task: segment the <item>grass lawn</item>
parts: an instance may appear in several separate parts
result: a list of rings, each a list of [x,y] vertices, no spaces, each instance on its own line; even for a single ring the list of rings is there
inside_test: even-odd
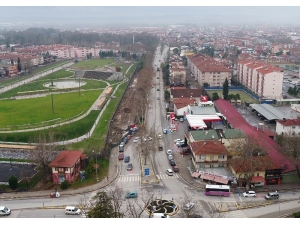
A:
[[[87,60],[80,62],[76,63],[71,66],[72,69],[90,70],[93,70],[97,68],[98,67],[102,67],[108,64],[114,63],[115,61],[115,59],[113,58],[106,58],[104,59],[97,58],[93,59]]]
[[[99,110],[92,110],[88,116],[80,120],[73,123],[53,128],[46,130],[33,131],[29,132],[11,133],[0,133],[0,139],[1,141],[12,142],[22,142],[26,143],[37,142],[39,136],[45,136],[49,141],[49,136],[53,134],[54,140],[55,141],[60,141],[72,139],[88,133],[91,128],[93,125],[96,119],[99,114]]]
[[[246,93],[242,91],[234,90],[229,90],[229,94],[239,94],[241,98],[242,103],[246,102],[253,103],[258,103],[258,101]],[[209,94],[210,98],[214,92],[217,92],[220,98],[222,98],[223,95],[222,90],[207,90],[209,91],[205,91]]]
[[[20,76],[14,77],[8,80],[5,80],[0,82],[0,86],[3,87],[14,83],[28,78],[29,77],[33,75],[47,70],[54,67],[68,63],[70,61],[62,61],[64,62],[59,62],[51,64],[52,65],[48,65],[41,67],[40,67],[36,69],[29,75],[24,76]]]
[[[63,120],[77,115],[88,110],[97,98],[102,92],[98,91],[89,91],[81,92],[80,97],[78,92],[74,92],[61,94],[53,94],[54,115],[52,109],[52,99],[50,94],[45,97],[17,100],[13,100],[1,101],[0,108],[0,120],[1,128],[8,126],[22,125],[29,124],[39,124],[44,121],[54,120],[59,118]]]

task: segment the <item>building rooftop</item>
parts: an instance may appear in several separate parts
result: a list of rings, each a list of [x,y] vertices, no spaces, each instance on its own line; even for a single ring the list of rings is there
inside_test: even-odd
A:
[[[201,130],[197,130],[195,131],[191,131],[190,133],[193,138],[195,141],[195,142],[199,141],[208,140],[218,140],[219,138],[218,133],[214,130],[205,130],[207,131]]]

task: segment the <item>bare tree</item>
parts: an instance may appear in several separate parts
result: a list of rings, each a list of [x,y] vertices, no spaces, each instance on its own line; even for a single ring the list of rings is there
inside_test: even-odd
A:
[[[144,191],[146,192],[141,192],[143,193],[139,195],[139,198],[132,199],[128,199],[128,200],[126,203],[127,206],[125,214],[127,218],[140,218],[142,215],[146,210],[147,206],[151,205],[150,204],[153,200],[153,193],[148,192]],[[149,213],[149,217],[151,216]]]
[[[281,151],[284,155],[288,157],[292,163],[296,171],[299,178],[300,180],[300,147],[299,149],[300,143],[300,136],[299,136],[292,133],[288,135],[279,135],[277,139],[277,141],[281,146]]]

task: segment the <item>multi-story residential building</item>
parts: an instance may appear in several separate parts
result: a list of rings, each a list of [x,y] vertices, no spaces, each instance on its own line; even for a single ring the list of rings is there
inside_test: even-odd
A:
[[[237,70],[238,79],[244,86],[252,91],[261,98],[267,98],[272,99],[281,98],[282,91],[283,77],[283,69],[274,66],[263,62],[258,60],[246,59],[248,60],[239,60]]]
[[[193,74],[200,85],[207,83],[211,86],[217,86],[221,87],[225,81],[226,77],[227,79],[230,87],[231,83],[231,70],[222,62],[217,61],[210,57],[202,54],[197,54],[195,55],[187,56],[187,65],[192,74]]]
[[[281,135],[300,135],[300,119],[284,119],[282,120],[277,120],[276,123],[276,134]]]
[[[199,142],[192,142],[190,143],[190,147],[192,154],[192,161],[196,169],[203,168],[210,168],[227,167],[228,163],[227,161],[227,157],[229,153],[224,145],[219,141],[203,141]]]

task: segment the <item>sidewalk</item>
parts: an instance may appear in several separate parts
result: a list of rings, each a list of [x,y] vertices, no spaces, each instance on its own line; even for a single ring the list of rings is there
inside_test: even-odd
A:
[[[111,153],[109,165],[108,176],[109,179],[105,178],[97,183],[93,185],[76,189],[72,189],[60,190],[59,192],[61,196],[62,197],[66,196],[82,194],[95,191],[104,188],[115,181],[118,175],[118,160],[117,156],[118,154],[118,150],[117,148],[113,148]],[[46,190],[42,191],[36,191],[20,192],[4,193],[0,194],[0,199],[8,199],[21,198],[25,199],[30,198],[38,198],[40,197],[45,198],[49,197],[50,199],[50,193],[54,191],[54,190]]]

